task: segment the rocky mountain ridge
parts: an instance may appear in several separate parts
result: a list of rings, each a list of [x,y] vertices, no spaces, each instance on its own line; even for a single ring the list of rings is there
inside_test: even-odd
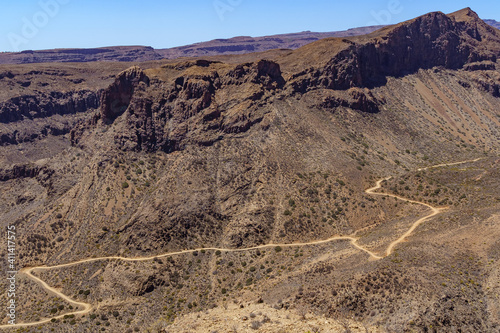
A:
[[[384,104],[384,98],[375,96],[370,89],[385,85],[388,77],[401,77],[418,71],[437,67],[454,70],[496,69],[497,59],[500,55],[500,31],[487,26],[470,8],[448,15],[438,12],[429,14],[361,37],[325,39],[308,45],[274,61],[261,60],[255,63],[233,65],[201,60],[188,62],[173,68],[164,65],[159,71],[177,70],[177,77],[169,82],[151,78],[139,68],[135,67],[121,73],[113,84],[105,91],[101,100],[101,119],[108,125],[125,112],[128,125],[119,131],[119,146],[128,149],[174,151],[185,145],[181,143],[189,137],[200,145],[210,145],[225,135],[246,131],[254,124],[262,121],[264,106],[272,95],[303,94],[323,88],[323,101],[315,105],[325,108],[345,107],[375,114]],[[235,86],[246,93],[220,103],[219,94],[233,90]],[[292,61],[296,63],[305,58],[309,66],[297,73],[292,72],[285,66]],[[309,51],[322,48],[324,57],[315,59],[308,56]],[[76,133],[84,131],[80,128],[73,131],[72,139],[78,141]],[[290,71],[283,74],[279,63]]]
[[[174,59],[184,57],[193,57],[238,54],[261,52],[274,49],[296,49],[310,43],[321,39],[333,37],[347,37],[368,34],[385,26],[380,25],[349,29],[345,31],[325,32],[321,33],[307,31],[298,33],[274,35],[261,37],[240,36],[228,39],[219,39],[182,46],[164,49],[156,49],[146,46],[126,46],[80,49],[28,50],[16,53],[0,53],[0,64],[44,63],[59,62],[89,62],[100,61],[139,62],[166,59]],[[484,20],[491,26],[499,28],[500,24],[494,20]]]
[[[336,90],[343,90],[355,87],[372,87],[385,84],[388,76],[399,77],[413,73],[421,69],[440,67],[451,69],[460,69],[467,65],[478,63],[494,67],[500,52],[498,47],[500,40],[500,32],[486,25],[470,8],[462,11],[448,15],[438,12],[429,14],[404,23],[384,28],[374,33],[357,38],[345,39],[327,39],[299,50],[291,56],[294,60],[305,59],[310,48],[321,47],[335,50],[333,54],[328,52],[324,59],[318,59],[324,67],[318,71],[312,67],[296,74],[292,78],[295,82],[296,89],[302,91],[320,86]],[[297,79],[307,75],[307,79]]]
[[[113,62],[0,65],[0,116],[0,225],[16,225],[18,264],[22,267],[76,263],[56,268],[35,270],[33,274],[71,299],[93,306],[89,315],[63,318],[80,305],[50,296],[32,279],[18,279],[22,300],[16,310],[20,322],[34,322],[48,317],[47,323],[21,329],[30,332],[93,332],[103,328],[118,332],[176,330],[189,332],[283,330],[283,319],[301,317],[301,329],[315,331],[336,328],[396,332],[431,332],[435,331],[496,332],[500,326],[498,300],[500,268],[500,183],[500,111],[499,31],[487,25],[469,8],[451,14],[433,13],[362,36],[323,39],[294,50],[136,63]],[[251,311],[274,308],[272,319]],[[146,258],[139,262],[115,258]],[[227,327],[228,315],[237,326]],[[7,290],[7,281],[0,282],[0,288]]]
[[[0,64],[17,64],[40,63],[88,62],[104,61],[123,62],[158,60],[162,58],[152,47],[144,46],[118,46],[116,47],[90,48],[88,49],[64,49],[42,50],[27,50],[15,53],[0,53]]]

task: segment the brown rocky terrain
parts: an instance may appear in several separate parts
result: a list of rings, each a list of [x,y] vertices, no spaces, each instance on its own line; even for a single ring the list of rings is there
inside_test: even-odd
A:
[[[38,63],[50,63],[54,62],[58,63],[67,62],[86,62],[107,61],[120,62],[143,61],[157,60],[162,58],[152,47],[142,46],[116,46],[112,47],[97,48],[83,49],[63,49],[41,50],[27,50],[20,52],[9,52],[0,54],[0,64],[15,64]]]
[[[470,8],[448,15],[436,12],[361,36],[323,39],[297,49],[236,55],[127,63],[45,64],[1,65],[0,220],[3,226],[16,225],[18,267],[40,267],[18,273],[18,323],[35,323],[10,329],[27,332],[214,332],[327,332],[343,330],[378,332],[496,332],[500,327],[498,300],[500,267],[499,228],[500,66],[500,31],[483,22]],[[366,191],[386,176],[380,188]],[[6,293],[0,293],[2,303],[8,299]]]
[[[383,26],[367,26],[369,27],[354,28],[343,31],[327,32],[316,32],[306,31],[298,33],[283,34],[259,37],[241,36],[228,39],[220,39],[183,46],[165,49],[158,49],[157,52],[165,58],[172,59],[183,57],[193,57],[235,54],[241,54],[257,52],[262,52],[274,49],[296,49],[310,43],[324,38],[335,37],[347,37],[367,34],[381,28]]]
[[[219,39],[182,46],[163,49],[155,49],[145,46],[126,46],[85,49],[28,50],[15,53],[0,53],[0,64],[46,63],[57,62],[92,62],[99,61],[138,62],[165,59],[173,59],[185,57],[199,57],[253,53],[277,49],[296,49],[318,40],[333,37],[349,37],[368,34],[384,26],[367,26],[369,27],[354,28],[343,31],[327,32],[314,32],[306,31],[298,33],[283,34],[259,37],[240,36],[228,39]],[[494,20],[484,20],[490,25],[496,28],[500,28],[500,23]]]
[[[32,50],[10,53],[0,53],[0,64],[46,63],[57,62],[84,62],[107,61],[129,62],[134,61],[138,62],[165,59],[172,59],[186,57],[194,57],[233,54],[242,54],[266,51],[276,49],[295,49],[319,39],[331,37],[343,37],[360,35],[372,32],[383,26],[372,26],[368,27],[355,28],[344,31],[327,32],[321,33],[307,31],[298,33],[276,35],[260,37],[247,37],[241,36],[228,39],[220,39],[183,46],[164,49],[155,49],[144,46],[125,46],[88,49],[76,49]]]

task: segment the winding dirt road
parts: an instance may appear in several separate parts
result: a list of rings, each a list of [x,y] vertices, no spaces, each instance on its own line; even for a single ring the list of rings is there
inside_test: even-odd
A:
[[[68,315],[80,316],[87,314],[95,308],[90,304],[76,301],[54,288],[50,286],[44,281],[32,274],[34,272],[75,266],[80,264],[99,261],[112,260],[117,260],[129,262],[147,261],[157,258],[161,258],[204,250],[207,251],[238,252],[277,247],[290,247],[318,245],[341,240],[349,240],[353,247],[368,254],[371,260],[380,260],[390,255],[393,251],[394,247],[403,242],[409,236],[413,233],[416,228],[430,218],[438,214],[448,208],[437,208],[423,202],[416,201],[392,194],[380,192],[374,192],[382,187],[381,183],[392,178],[391,176],[377,181],[374,187],[364,190],[368,194],[382,196],[387,196],[411,203],[426,206],[431,210],[431,213],[415,221],[409,229],[401,236],[390,244],[386,250],[384,256],[380,256],[356,243],[360,238],[349,236],[337,236],[322,240],[301,243],[281,244],[266,244],[248,248],[237,249],[215,248],[201,248],[167,253],[148,257],[130,258],[115,256],[92,258],[84,259],[69,263],[52,266],[40,266],[21,269],[18,274],[22,274],[37,283],[50,294],[52,294],[65,300],[79,310],[72,312],[34,322],[26,323],[19,323],[12,325],[0,325],[0,329],[26,327],[49,323],[53,319],[60,319]],[[418,169],[418,171],[434,168],[443,167],[462,164],[479,161],[479,159],[465,161],[446,164],[442,164]]]
[[[385,256],[389,256],[392,252],[394,247],[405,240],[408,236],[412,234],[417,227],[428,219],[434,216],[447,209],[449,207],[441,208],[437,208],[425,203],[404,198],[393,194],[381,193],[373,192],[381,188],[381,183],[386,180],[388,180],[392,177],[387,178],[383,179],[376,182],[376,186],[366,190],[365,192],[369,194],[382,196],[391,197],[404,201],[415,204],[419,204],[427,207],[431,209],[431,213],[421,218],[414,222],[410,228],[400,237],[396,240],[391,243],[386,250]]]

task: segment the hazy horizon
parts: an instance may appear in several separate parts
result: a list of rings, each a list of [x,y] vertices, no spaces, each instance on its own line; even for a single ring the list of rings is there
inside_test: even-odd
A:
[[[314,0],[307,3],[298,1],[276,1],[272,3],[265,3],[260,0],[253,1],[237,0],[194,0],[189,3],[151,0],[146,2],[110,0],[104,3],[93,0],[84,3],[73,0],[32,0],[21,3],[8,3],[3,5],[0,27],[4,33],[0,42],[0,52],[70,48],[96,48],[100,47],[142,45],[159,49],[186,45],[221,38],[229,38],[237,36],[261,36],[309,31],[324,32],[346,30],[351,28],[398,23],[434,11],[453,12],[469,6],[484,19],[500,19],[500,4],[482,1],[472,4],[468,1],[442,1],[438,3],[427,0],[420,1],[408,0],[371,1],[365,0],[347,3],[336,1]]]

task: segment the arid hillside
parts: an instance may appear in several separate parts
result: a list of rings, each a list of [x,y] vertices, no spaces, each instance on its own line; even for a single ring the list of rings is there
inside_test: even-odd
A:
[[[361,36],[323,39],[294,50],[273,50],[257,53],[139,62],[0,65],[0,224],[16,226],[17,243],[18,287],[17,330],[24,332],[350,332],[494,332],[500,330],[500,311],[498,304],[500,265],[500,175],[500,33],[468,9],[446,15],[438,11]]]
[[[0,53],[0,64],[54,63],[69,62],[94,62],[98,61],[115,62],[139,62],[166,59],[176,59],[186,57],[204,57],[211,56],[244,54],[267,51],[277,49],[296,49],[318,40],[333,37],[349,37],[368,34],[385,26],[379,25],[348,29],[344,31],[322,32],[316,32],[306,31],[295,33],[274,35],[258,37],[242,36],[225,39],[219,39],[171,48],[157,49],[146,46],[117,46],[87,49],[26,50],[21,52]],[[500,28],[500,23],[492,19],[484,21],[494,28]]]

